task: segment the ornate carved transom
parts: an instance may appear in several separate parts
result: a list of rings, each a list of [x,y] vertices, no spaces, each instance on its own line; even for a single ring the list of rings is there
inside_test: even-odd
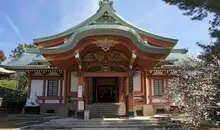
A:
[[[100,38],[95,38],[95,42],[94,40],[92,43],[97,45],[97,46],[102,48],[103,51],[109,51],[111,47],[114,47],[115,45],[120,43],[121,42],[117,41],[117,38],[111,37],[98,37]]]
[[[87,72],[125,72],[125,69],[119,66],[92,66],[88,68]]]
[[[124,61],[126,62],[130,60],[128,59],[127,56],[120,52],[116,51],[109,51],[107,52],[101,51],[97,52],[93,52],[89,53],[84,57],[82,61]]]

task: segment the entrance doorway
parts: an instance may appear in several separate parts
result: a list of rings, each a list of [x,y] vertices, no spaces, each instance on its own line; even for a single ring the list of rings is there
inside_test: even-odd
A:
[[[115,103],[119,102],[119,78],[117,77],[95,77],[94,79],[93,77],[93,82],[92,93],[93,103]]]
[[[99,103],[116,102],[116,85],[98,85],[97,88],[97,99],[98,97],[97,102]]]

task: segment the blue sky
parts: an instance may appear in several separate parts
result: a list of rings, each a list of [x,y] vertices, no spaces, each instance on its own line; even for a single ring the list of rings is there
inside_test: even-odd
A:
[[[61,32],[77,24],[86,19],[96,12],[98,8],[98,0],[1,0],[0,9],[0,49],[4,51],[7,57],[10,53],[10,50],[14,49],[18,43],[33,43],[32,39],[50,35]],[[141,28],[149,32],[159,35],[172,38],[179,39],[178,46],[177,44],[176,48],[189,48],[190,53],[197,54],[202,50],[194,43],[199,42],[208,43],[211,41],[208,30],[209,25],[208,22],[210,18],[208,18],[202,21],[191,21],[189,16],[183,16],[181,11],[177,7],[166,4],[160,0],[114,0],[114,7],[117,13],[132,23]]]

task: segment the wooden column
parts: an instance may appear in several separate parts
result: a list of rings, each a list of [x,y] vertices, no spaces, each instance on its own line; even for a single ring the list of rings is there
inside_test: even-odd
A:
[[[89,104],[92,103],[92,78],[90,76],[88,80],[89,80],[88,91],[89,89],[88,94],[88,99],[89,97],[88,102]]]
[[[59,93],[60,97],[63,97],[62,92],[63,94],[63,80],[60,80],[60,95]],[[60,99],[60,104],[62,104],[62,100],[65,98],[61,98],[63,99]]]
[[[88,104],[88,102],[89,94],[88,96],[89,90],[88,91],[89,87],[89,82],[88,78],[84,78],[84,92],[83,92],[85,99],[84,98],[85,104]]]
[[[119,97],[119,101],[120,103],[124,101],[124,82],[123,77],[120,77],[119,80],[119,91],[120,89]]]
[[[128,111],[128,116],[130,117],[134,117],[134,106],[133,91],[133,70],[131,69],[129,70],[128,85],[129,92],[128,99],[128,108],[129,106]]]
[[[68,83],[69,85],[68,80],[68,71],[64,71],[64,96],[63,101],[64,99],[64,104],[68,104],[67,103],[68,98],[67,100],[68,93]]]
[[[152,84],[152,80],[153,82],[152,78],[149,78],[149,98],[148,96],[149,100],[149,104],[152,104],[152,86],[153,88]]]
[[[146,76],[146,75],[145,71],[143,71],[144,83],[143,81],[144,85],[144,104],[148,103],[147,102],[147,90],[148,92],[147,88],[147,84],[146,79],[147,81]]]
[[[43,79],[43,92],[42,96],[45,97],[46,95],[46,79]],[[45,102],[45,98],[42,99],[42,104],[46,103]]]
[[[79,72],[78,82],[78,92],[77,105],[78,106],[77,109],[77,117],[80,118],[84,118],[84,102],[83,91],[82,93],[83,94],[79,94],[82,92],[79,92],[79,90],[83,90],[82,91],[84,90],[84,78],[81,72]]]

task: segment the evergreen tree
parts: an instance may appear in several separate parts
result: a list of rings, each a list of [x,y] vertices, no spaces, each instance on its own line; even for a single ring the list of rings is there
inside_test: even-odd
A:
[[[212,15],[213,17],[214,18],[210,21],[210,25],[211,25],[209,29],[210,31],[211,37],[216,38],[219,42],[220,40],[220,27],[219,29],[220,23],[220,1],[218,0],[162,0],[169,4],[177,6],[180,10],[184,10],[184,11],[183,15],[190,16],[192,16],[191,20],[202,20],[208,16],[208,15]]]
[[[220,104],[220,0],[162,0],[166,3],[177,6],[179,9],[184,11],[183,15],[190,16],[192,20],[202,20],[210,15],[214,18],[210,22],[210,36],[215,40],[208,45],[203,45],[201,42],[196,44],[204,50],[198,57],[198,59],[191,60],[191,61],[184,65],[180,75],[177,76],[181,77],[174,81],[179,88],[180,86],[180,92],[184,94],[185,97],[189,97],[192,96],[192,98],[186,98],[182,101],[186,104],[188,104],[186,108],[189,109],[192,116],[192,123],[197,125],[204,120],[211,119],[210,111],[214,112],[218,111],[214,116],[218,118],[217,120],[220,120],[220,115],[219,110]],[[194,99],[192,93],[196,90],[201,95],[197,95],[198,98]],[[190,78],[183,78],[186,76],[183,74],[190,74],[188,77]],[[196,72],[197,74],[196,76],[191,74],[191,72]],[[198,102],[193,106],[192,102]],[[210,107],[204,107],[204,105],[208,106]]]
[[[25,48],[36,48],[36,45],[32,44],[18,44],[18,45],[15,49],[11,50],[12,55],[11,53],[9,56],[11,61],[9,62],[12,62],[16,60],[21,57],[21,55],[25,52]],[[27,86],[28,84],[28,80],[27,75],[23,72],[17,72],[11,76],[11,79],[17,80],[18,81],[17,88],[18,89],[22,91],[26,91]]]
[[[11,53],[9,56],[9,57],[12,61],[18,59],[22,54],[25,50],[25,48],[36,48],[36,45],[32,44],[18,44],[18,45],[15,49],[11,50],[12,55]]]

